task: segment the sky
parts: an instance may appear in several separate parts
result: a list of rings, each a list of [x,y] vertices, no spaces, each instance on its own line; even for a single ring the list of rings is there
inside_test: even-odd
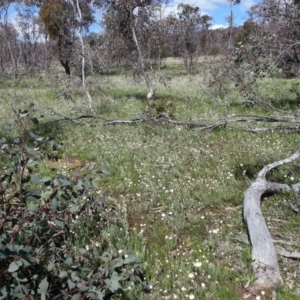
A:
[[[211,16],[213,18],[212,29],[227,27],[226,17],[230,15],[230,7],[229,0],[169,0],[169,4],[165,7],[165,13],[166,15],[171,12],[174,12],[176,15],[178,4],[182,3],[191,5],[199,7],[202,15],[206,14]],[[248,18],[247,11],[251,6],[257,4],[260,0],[241,0],[241,4],[233,6],[234,22],[234,26],[239,26],[243,24]],[[90,27],[90,32],[98,32],[102,29],[96,24]]]
[[[201,14],[205,14],[210,15],[213,19],[213,24],[212,28],[218,28],[227,26],[226,17],[230,15],[230,5],[228,0],[173,0],[169,5],[168,10],[176,12],[176,8],[179,3],[190,4],[188,5],[200,7]],[[241,25],[248,19],[247,10],[252,6],[259,2],[259,0],[241,0],[241,4],[233,6],[234,24],[237,26]]]
[[[192,6],[196,6],[200,8],[202,15],[206,14],[210,15],[213,19],[212,28],[214,29],[216,28],[227,27],[226,17],[230,16],[230,7],[229,0],[169,0],[169,3],[165,9],[166,14],[172,12],[176,13],[177,6],[181,3],[188,4]],[[247,11],[251,6],[259,2],[259,0],[241,0],[241,4],[233,6],[234,22],[234,26],[239,26],[243,24],[248,18]],[[15,23],[14,19],[17,14],[13,6],[10,9],[9,19],[11,23]],[[90,32],[101,32],[101,26],[95,24],[90,27]]]

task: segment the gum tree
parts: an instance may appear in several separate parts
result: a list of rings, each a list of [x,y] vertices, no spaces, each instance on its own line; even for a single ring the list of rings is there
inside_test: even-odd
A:
[[[250,14],[251,19],[255,21],[264,32],[264,35],[274,39],[275,42],[262,41],[262,39],[256,35],[252,36],[257,39],[260,38],[264,53],[270,56],[274,62],[273,64],[281,69],[284,76],[288,77],[292,77],[296,76],[300,65],[300,52],[299,41],[300,37],[299,33],[300,25],[299,19],[300,15],[300,3],[298,0],[285,2],[272,0],[265,0],[251,7]]]
[[[193,72],[194,63],[196,62],[199,54],[199,47],[202,47],[199,44],[199,40],[202,34],[207,32],[211,24],[212,18],[206,15],[201,15],[200,8],[181,3],[178,5],[177,10],[178,10],[177,17],[175,24],[175,33],[174,37],[176,40],[175,44],[178,51],[183,60],[187,74],[192,74]]]
[[[76,29],[86,28],[94,22],[93,13],[90,5],[90,1],[79,1],[78,6],[81,12],[81,18],[78,18],[78,10],[74,10],[74,6],[78,7],[76,2],[61,0],[55,0],[53,1],[46,1],[41,4],[39,15],[44,24],[46,33],[48,34],[50,38],[57,41],[57,49],[60,63],[64,68],[67,75],[71,75],[71,59],[74,52],[75,44]]]
[[[147,71],[141,44],[139,38],[138,31],[140,31],[143,26],[149,26],[149,19],[148,17],[152,7],[153,8],[162,2],[159,0],[135,0],[131,1],[122,0],[118,1],[108,1],[102,4],[106,7],[106,29],[125,39],[132,56],[136,50],[137,56],[137,65],[142,74],[148,89],[146,99],[149,107],[153,106],[153,97],[155,93],[155,90],[153,86],[152,81]]]

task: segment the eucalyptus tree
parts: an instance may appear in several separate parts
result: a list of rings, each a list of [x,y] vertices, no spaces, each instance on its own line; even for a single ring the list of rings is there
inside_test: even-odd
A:
[[[18,83],[20,67],[21,53],[18,40],[18,34],[16,30],[12,24],[6,23],[1,23],[0,26],[0,63],[1,75],[9,77],[12,76],[15,84]]]
[[[151,26],[149,29],[151,32],[148,39],[148,52],[150,53],[151,59],[154,59],[157,64],[158,70],[160,71],[163,57],[164,58],[171,56],[172,33],[172,16],[168,15],[166,17],[164,7],[161,5],[157,5],[155,13],[151,17],[152,21]]]
[[[79,0],[81,1],[56,0],[51,1],[45,1],[41,3],[38,1],[33,4],[40,5],[39,15],[45,27],[45,31],[49,36],[52,39],[57,41],[57,49],[60,63],[64,67],[66,74],[71,75],[71,60],[74,53],[76,34],[76,30],[80,30],[83,28],[87,28],[94,22],[93,11],[90,2],[92,1],[87,1]],[[78,17],[79,8],[81,12],[81,18]],[[75,6],[77,9],[73,10]]]
[[[151,23],[151,19],[150,15],[155,7],[161,3],[161,0],[135,0],[131,1],[121,0],[106,1],[104,4],[106,11],[104,23],[106,27],[106,30],[122,38],[126,44],[128,52],[131,56],[135,58],[138,67],[142,74],[147,86],[148,90],[146,98],[149,107],[153,106],[153,97],[155,93],[155,90],[153,86],[152,81],[147,71],[144,56],[142,44],[140,41],[142,37],[139,34],[140,32],[149,33],[148,29]]]
[[[75,16],[77,23],[77,34],[79,39],[81,50],[80,48],[81,66],[81,74],[82,86],[86,94],[88,101],[90,110],[91,108],[92,110],[93,103],[92,98],[86,85],[85,75],[86,57],[85,59],[86,55],[85,45],[83,37],[83,28],[85,24],[84,15],[79,0],[68,0],[69,4],[73,7],[73,15]],[[86,6],[89,3],[85,3],[85,9],[87,9],[91,11],[91,7],[90,6]]]
[[[199,54],[199,50],[202,45],[199,43],[201,35],[205,34],[208,30],[211,25],[212,18],[207,15],[202,15],[199,7],[192,6],[188,4],[180,3],[177,8],[177,18],[173,19],[174,28],[174,32],[173,36],[175,39],[174,45],[176,50],[183,60],[187,74],[192,74],[193,72],[194,65],[198,58]]]
[[[40,46],[42,32],[41,31],[41,23],[36,13],[36,9],[32,6],[23,5],[19,5],[15,7],[17,11],[16,24],[17,28],[19,32],[20,38],[19,45],[20,43],[20,50],[22,54],[22,62],[24,66],[27,74],[28,72],[32,75],[35,68],[36,68],[43,63],[40,58],[38,54]]]
[[[16,29],[13,24],[9,22],[8,13],[9,8],[12,3],[13,2],[4,0],[0,2],[0,61],[2,76],[13,76],[14,83],[17,84],[19,80],[20,76],[20,62],[22,58],[20,47],[19,38],[18,40],[19,35]]]
[[[259,36],[257,34],[253,35],[253,38],[260,39],[260,43],[263,51],[271,57],[274,61],[274,65],[275,65],[282,69],[283,75],[288,77],[297,75],[300,65],[300,47],[299,43],[300,37],[300,23],[299,19],[300,15],[300,3],[298,0],[290,1],[268,0],[264,0],[250,8],[250,18],[260,25],[260,28],[264,28],[264,33]],[[268,39],[264,38],[268,35]]]

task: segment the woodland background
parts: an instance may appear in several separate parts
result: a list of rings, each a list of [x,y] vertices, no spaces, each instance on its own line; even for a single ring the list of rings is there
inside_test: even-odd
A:
[[[211,29],[212,17],[201,13],[201,8],[180,3],[176,13],[166,14],[165,2],[149,0],[97,0],[9,1],[1,0],[0,5],[0,99],[1,103],[0,176],[0,299],[295,299],[299,299],[299,206],[298,185],[300,170],[296,162],[284,166],[272,165],[265,173],[260,171],[270,163],[281,160],[295,153],[287,163],[298,157],[300,121],[299,52],[300,9],[298,1],[265,0],[250,8],[248,20],[241,26],[235,26],[233,7],[241,1],[229,1],[228,28]],[[244,192],[255,182],[264,182],[270,188],[261,192],[257,204],[263,211],[258,213],[273,237],[256,241],[263,249],[265,239],[275,243],[274,268],[270,268],[270,285],[260,277],[272,264],[266,263],[263,268],[253,268],[256,242],[251,239],[251,222],[242,216]],[[100,18],[101,33],[89,33],[89,27]],[[11,5],[17,11],[17,17],[11,23],[9,15]],[[270,184],[282,184],[274,191]],[[263,263],[264,248],[259,254]],[[264,181],[268,170],[268,182]]]

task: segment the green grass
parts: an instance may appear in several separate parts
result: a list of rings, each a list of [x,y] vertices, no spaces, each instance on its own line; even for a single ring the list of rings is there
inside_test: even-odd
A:
[[[153,291],[147,294],[135,287],[126,294],[129,299],[194,299],[229,299],[241,299],[243,294],[241,285],[253,280],[250,248],[234,239],[238,234],[247,232],[242,217],[243,194],[260,169],[266,164],[287,157],[299,148],[299,134],[287,134],[279,132],[269,132],[253,133],[234,128],[206,131],[191,128],[148,123],[136,125],[125,125],[103,126],[99,120],[91,120],[97,126],[78,126],[64,121],[41,126],[39,130],[64,141],[65,158],[72,157],[88,162],[93,161],[109,172],[109,176],[100,182],[101,189],[108,192],[124,217],[122,228],[113,227],[102,234],[111,248],[127,248],[143,260],[147,278],[153,283]],[[224,115],[226,110],[221,100],[211,97],[208,87],[203,85],[203,74],[185,77],[182,62],[168,58],[161,75],[175,74],[167,86],[159,82],[157,75],[151,74],[157,89],[156,103],[179,120],[215,121]],[[74,105],[62,97],[62,92],[66,91],[76,99],[76,108],[84,108],[87,104],[77,79],[56,85],[53,78],[45,78],[41,81],[25,78],[17,87],[1,82],[1,126],[13,115],[11,109],[15,100],[33,102],[43,116],[42,123],[61,117],[52,115],[47,106],[64,115],[74,114]],[[109,118],[132,118],[140,115],[146,108],[145,98],[146,90],[144,82],[134,83],[129,76],[111,75],[101,82],[101,77],[87,78],[95,103],[95,111]],[[300,216],[287,207],[284,201],[297,202],[296,195],[269,196],[262,204],[264,214],[270,225],[273,236],[281,234],[299,244],[298,227]],[[259,91],[265,102],[281,109],[295,110],[296,92],[291,91],[296,80],[269,79],[259,84]],[[232,87],[223,102],[230,106],[230,114],[261,114],[280,115],[279,110],[267,111],[263,105],[245,107],[236,89]],[[299,261],[288,261],[280,259],[280,263],[283,276],[289,284],[290,289],[280,289],[277,299],[300,299],[290,291],[300,285],[300,276],[291,277],[290,273],[299,270]],[[286,183],[297,182],[300,178],[300,170],[295,163],[274,171],[268,177],[273,180]],[[86,232],[87,228],[81,228],[78,233],[81,238],[73,243],[77,246],[95,241],[97,232]],[[46,176],[56,171],[44,165],[42,173]],[[103,90],[96,90],[98,82]],[[268,124],[255,124],[261,128]],[[291,104],[284,104],[288,100]]]

